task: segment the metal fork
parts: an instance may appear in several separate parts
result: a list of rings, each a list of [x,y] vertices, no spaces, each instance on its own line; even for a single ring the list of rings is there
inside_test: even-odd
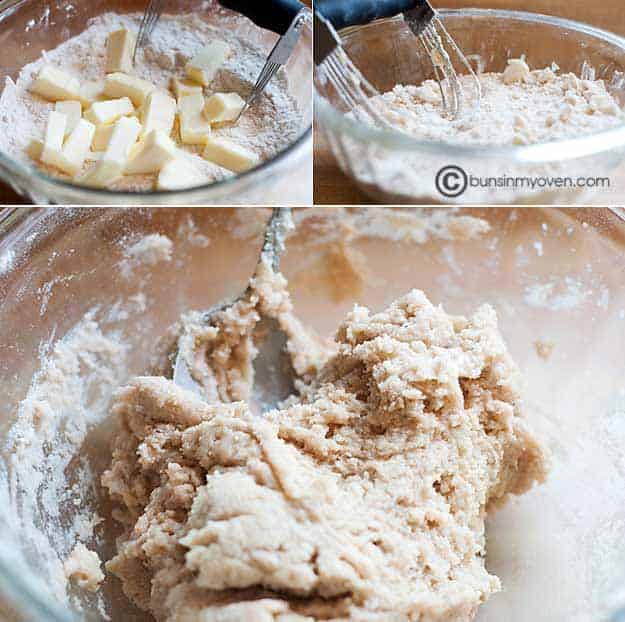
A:
[[[237,121],[261,94],[278,71],[287,63],[295,48],[304,25],[311,19],[311,11],[298,0],[264,0],[260,2],[256,0],[219,0],[220,4],[245,16],[261,28],[272,31],[280,36],[261,71],[254,86],[248,96],[242,109],[237,117]]]
[[[301,31],[306,23],[310,18],[311,12],[306,8],[302,8],[298,13],[292,22],[289,28],[280,38],[274,47],[261,71],[261,72],[253,88],[247,98],[244,106],[237,117],[237,121],[262,93],[278,71],[287,63],[298,41]]]
[[[150,0],[144,13],[135,45],[133,53],[133,63],[135,63],[138,50],[147,43],[162,13],[163,7],[163,0]]]

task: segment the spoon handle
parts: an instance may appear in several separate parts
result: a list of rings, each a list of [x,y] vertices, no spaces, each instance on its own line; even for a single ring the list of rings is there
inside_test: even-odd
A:
[[[299,12],[304,8],[303,4],[297,0],[219,0],[220,4],[225,7],[244,15],[261,28],[272,31],[280,35],[284,35],[286,33]]]

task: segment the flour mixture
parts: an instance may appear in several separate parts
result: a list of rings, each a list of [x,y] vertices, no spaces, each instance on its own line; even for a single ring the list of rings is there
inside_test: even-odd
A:
[[[0,98],[0,149],[16,160],[37,165],[52,175],[81,184],[120,190],[147,191],[154,189],[171,190],[221,181],[270,159],[296,140],[304,124],[283,71],[278,74],[248,112],[235,122],[236,114],[256,80],[267,55],[218,24],[194,15],[163,15],[147,47],[139,51],[134,67],[129,58],[142,15],[108,13],[93,19],[86,30],[22,69],[16,83],[8,79]],[[117,137],[113,134],[121,123]],[[117,53],[121,58],[110,60]]]
[[[416,138],[440,142],[482,145],[524,145],[573,138],[606,130],[625,122],[625,113],[608,90],[603,80],[582,79],[571,73],[561,74],[557,65],[532,71],[523,59],[511,59],[504,73],[486,73],[479,76],[482,87],[482,98],[478,110],[470,109],[476,103],[467,101],[465,113],[458,118],[452,118],[443,110],[439,87],[432,79],[419,86],[397,86],[391,91],[381,96],[381,103],[391,122],[404,132]],[[472,93],[471,77],[459,76],[460,81],[468,95]]]

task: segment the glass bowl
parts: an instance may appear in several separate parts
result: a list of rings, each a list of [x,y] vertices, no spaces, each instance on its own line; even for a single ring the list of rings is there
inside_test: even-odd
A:
[[[487,565],[501,578],[504,589],[481,608],[476,622],[617,622],[625,568],[625,358],[622,351],[625,340],[625,212],[605,210],[507,209],[464,210],[491,226],[488,233],[470,236],[448,207],[423,216],[377,208],[362,212],[318,208],[297,214],[298,230],[289,240],[283,264],[298,315],[321,334],[330,335],[355,301],[379,309],[415,286],[453,313],[468,313],[488,301],[499,313],[501,329],[525,377],[524,400],[529,422],[551,450],[553,467],[547,483],[512,501],[487,520]],[[109,442],[113,426],[106,412],[111,393],[132,375],[146,372],[157,340],[184,309],[207,308],[224,297],[240,293],[255,264],[267,210],[118,209],[102,210],[30,208],[0,213],[0,392],[0,614],[10,606],[31,621],[103,620],[100,604],[115,621],[136,622],[147,619],[125,603],[117,581],[108,576],[99,598],[66,591],[55,579],[59,565],[79,538],[107,560],[114,549],[115,529],[106,521],[96,526],[84,524],[84,513],[109,516],[108,501],[96,483],[110,459]],[[18,428],[25,397],[35,398],[31,384],[44,360],[76,326],[103,336],[67,359],[60,369],[69,377],[78,372],[85,384],[67,384],[47,401],[59,400],[48,420],[55,434],[21,430],[40,459],[15,465],[7,446]],[[127,248],[146,234],[168,235],[174,246],[171,262],[122,270]],[[111,358],[102,345],[106,338],[124,344]],[[69,431],[75,452],[63,453]],[[33,492],[16,503],[19,489]],[[104,371],[92,377],[97,362]]]
[[[341,169],[374,200],[391,204],[420,203],[498,203],[569,204],[579,201],[589,202],[597,191],[579,188],[578,177],[610,177],[611,192],[616,199],[609,203],[620,204],[615,170],[623,163],[625,151],[625,124],[604,132],[570,140],[524,146],[499,147],[456,145],[418,140],[398,132],[366,126],[345,115],[346,110],[336,92],[316,72],[315,114]],[[544,68],[556,62],[564,72],[581,74],[583,67],[593,67],[598,79],[603,79],[621,103],[625,103],[622,75],[625,71],[625,39],[583,24],[540,14],[503,10],[462,9],[441,11],[441,19],[466,55],[485,72],[502,72],[510,59],[526,55],[530,68]],[[343,30],[341,34],[347,53],[369,81],[383,94],[398,84],[418,84],[433,77],[431,63],[401,16]],[[460,167],[468,177],[569,177],[565,187],[537,187],[534,191],[508,187],[476,188],[471,185],[457,196],[445,197],[436,185],[437,173],[446,166]],[[452,195],[462,188],[463,180],[453,179],[453,183],[442,189]],[[604,189],[608,183],[592,181]]]
[[[158,191],[146,193],[119,192],[78,186],[50,177],[33,166],[17,162],[0,152],[0,178],[18,193],[39,204],[87,205],[116,204],[150,205],[155,204],[274,204],[278,202],[300,205],[312,203],[312,112],[311,89],[312,55],[312,25],[308,22],[286,68],[292,92],[303,118],[300,134],[296,141],[272,159],[250,171],[227,180],[183,191]],[[121,13],[143,12],[146,3],[139,0],[93,0],[89,2],[74,2],[70,0],[0,0],[0,84],[2,89],[7,76],[15,80],[21,68],[39,58],[43,50],[50,50],[83,31],[90,19],[110,11]],[[214,0],[167,0],[162,3],[164,13],[191,13],[216,15],[224,27],[269,53],[277,36],[261,29],[247,19],[217,6]]]

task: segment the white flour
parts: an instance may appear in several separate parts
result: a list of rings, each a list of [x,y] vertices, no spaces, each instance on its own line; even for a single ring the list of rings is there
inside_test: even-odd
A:
[[[51,64],[85,81],[102,79],[105,75],[106,39],[109,32],[122,28],[138,31],[141,15],[108,13],[94,19],[86,30],[22,69],[16,84],[8,79],[0,100],[0,150],[17,160],[26,163],[33,163],[24,151],[31,139],[42,139],[49,114],[55,105],[27,92],[32,80],[44,64]],[[266,59],[263,52],[237,37],[230,30],[220,27],[216,17],[211,24],[196,15],[163,15],[146,49],[138,54],[135,74],[168,91],[171,76],[184,77],[184,67],[187,61],[209,41],[217,38],[228,42],[234,51],[209,87],[209,92],[237,92],[244,97],[255,82]],[[289,90],[286,74],[282,71],[270,83],[265,92],[235,126],[216,129],[213,135],[226,137],[258,154],[262,161],[268,160],[294,142],[303,129],[303,119]],[[202,158],[201,147],[180,145],[189,155],[189,165],[197,170],[208,183],[231,177],[232,173]],[[119,190],[151,190],[154,184],[155,175],[135,175],[122,178],[112,186]],[[45,169],[56,176],[68,178],[54,169]]]
[[[15,515],[10,524],[21,526],[13,535],[19,547],[36,555],[42,578],[59,601],[67,603],[66,580],[62,562],[78,542],[93,542],[97,526],[103,521],[94,510],[99,491],[90,462],[85,455],[89,434],[102,420],[112,390],[120,384],[125,376],[126,347],[113,336],[104,335],[91,312],[47,354],[43,348],[41,367],[33,379],[28,395],[20,405],[17,421],[5,442],[10,454],[9,494],[4,512]]]
[[[124,251],[125,258],[119,264],[121,274],[126,280],[132,277],[134,268],[141,266],[154,266],[161,262],[170,262],[172,257],[173,245],[172,241],[166,236],[159,234],[153,234],[142,237]]]

